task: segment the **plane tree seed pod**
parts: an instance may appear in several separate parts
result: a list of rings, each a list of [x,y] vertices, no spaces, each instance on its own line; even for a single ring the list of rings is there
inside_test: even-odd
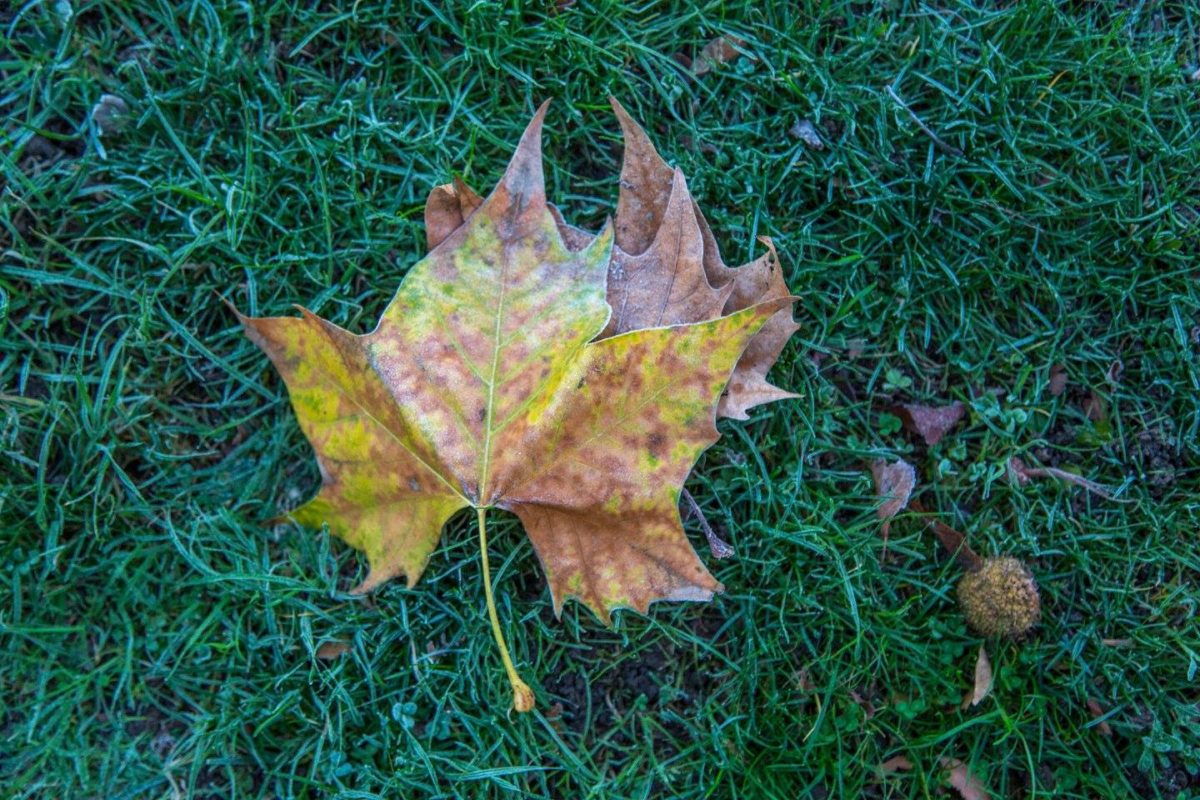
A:
[[[1040,620],[1041,605],[1038,587],[1028,567],[1018,559],[1008,556],[984,558],[977,569],[967,572],[958,583],[958,597],[960,606],[969,625],[980,634],[990,637],[1003,637],[1020,640],[1030,633]]]

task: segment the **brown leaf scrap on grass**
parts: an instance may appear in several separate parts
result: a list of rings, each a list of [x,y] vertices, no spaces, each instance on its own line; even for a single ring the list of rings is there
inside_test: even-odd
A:
[[[659,600],[706,600],[723,588],[707,570],[684,535],[678,506],[682,484],[701,452],[718,439],[715,415],[737,416],[753,405],[789,396],[760,379],[796,326],[774,253],[739,270],[724,267],[681,176],[660,161],[641,130],[614,104],[628,137],[616,231],[611,224],[594,236],[569,227],[546,201],[540,141],[545,104],[534,117],[498,186],[483,200],[460,181],[433,189],[425,211],[431,253],[410,269],[373,332],[357,336],[301,308],[301,317],[240,318],[249,337],[264,350],[284,378],[297,419],[316,452],[323,480],[319,495],[289,515],[304,526],[321,527],[366,553],[371,570],[356,592],[366,592],[401,574],[415,586],[451,516],[468,507],[476,512],[489,617],[520,712],[533,708],[533,694],[512,666],[495,609],[487,556],[485,510],[498,507],[520,518],[546,573],[556,614],[568,598],[578,599],[607,624],[617,607],[645,612]],[[691,275],[698,293],[678,297],[658,273]],[[609,329],[611,299],[623,290],[628,298],[620,329]],[[616,260],[645,279],[631,287],[611,278]],[[696,281],[698,262],[723,305]]]
[[[1112,728],[1107,721],[1103,719],[1105,713],[1097,700],[1093,698],[1088,698],[1086,702],[1087,709],[1094,720],[1100,721],[1094,726],[1099,733],[1110,738],[1113,734]]]
[[[915,486],[916,477],[915,470],[912,465],[902,460],[889,463],[879,458],[871,464],[871,471],[875,486],[876,496],[884,501],[876,510],[877,517],[882,520],[881,533],[886,549],[891,519],[908,506],[910,497]]]
[[[324,642],[317,648],[316,653],[317,657],[326,660],[333,660],[338,658],[351,650],[351,646],[348,642],[334,640]]]
[[[913,764],[910,759],[902,755],[898,755],[890,758],[881,763],[877,768],[878,772],[883,773],[906,771],[913,769]]]
[[[969,571],[976,570],[982,565],[983,559],[967,544],[965,535],[942,522],[933,516],[924,520],[928,528],[933,532],[947,554],[953,556],[960,567]],[[922,503],[914,499],[911,503],[912,510],[924,515],[929,513]]]
[[[941,763],[946,772],[946,780],[953,788],[957,790],[964,800],[988,800],[990,794],[985,784],[971,772],[965,763],[956,759],[942,758]]]
[[[803,141],[806,146],[812,149],[819,150],[824,150],[824,143],[819,134],[813,122],[809,119],[805,118],[794,124],[789,130],[789,134]]]
[[[1091,388],[1083,401],[1082,409],[1086,417],[1093,422],[1102,423],[1107,415],[1107,403],[1104,398],[1095,388]],[[1111,362],[1105,374],[1105,381],[1111,387],[1116,387],[1119,383],[1124,370],[1123,362],[1119,359]]]
[[[1051,366],[1048,381],[1048,389],[1051,396],[1056,397],[1061,396],[1066,390],[1068,382],[1068,377],[1064,365],[1059,362]]]
[[[738,37],[729,35],[723,35],[710,40],[702,49],[692,66],[693,75],[699,77],[726,63],[730,63],[741,57],[742,53],[740,49],[746,45],[745,41]]]
[[[966,764],[956,759],[942,757],[941,762],[947,783],[958,792],[964,800],[988,800],[989,794],[985,784],[978,778],[972,774]],[[915,766],[910,759],[902,755],[898,755],[884,761],[877,768],[877,772],[881,775],[894,772],[902,772],[912,770]]]
[[[974,681],[972,690],[967,692],[962,705],[962,709],[977,705],[985,699],[991,692],[993,684],[993,674],[991,664],[984,645],[980,644],[974,671]]]
[[[965,406],[959,400],[945,406],[930,406],[915,404],[902,404],[894,408],[905,429],[920,436],[927,446],[933,447],[956,425],[960,422],[965,413]]]

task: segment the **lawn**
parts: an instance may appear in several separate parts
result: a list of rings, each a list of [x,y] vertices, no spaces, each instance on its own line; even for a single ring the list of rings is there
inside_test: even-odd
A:
[[[44,2],[3,10],[0,263],[0,782],[10,798],[288,798],[463,797],[642,798],[955,797],[944,765],[960,760],[995,798],[1200,797],[1200,543],[1200,6],[1190,2],[822,3],[576,3]],[[666,159],[684,170],[730,264],[755,258],[764,234],[779,248],[801,327],[770,377],[801,396],[726,422],[686,485],[737,556],[712,559],[694,518],[687,532],[726,591],[709,604],[657,604],[648,616],[619,612],[610,630],[574,602],[557,621],[534,552],[514,517],[491,516],[491,559],[502,625],[539,708],[515,715],[487,619],[473,516],[455,517],[417,588],[395,581],[365,598],[348,593],[366,572],[363,556],[321,532],[269,521],[314,493],[320,476],[277,375],[220,299],[253,314],[288,314],[297,302],[355,332],[367,332],[425,246],[422,209],[429,189],[458,175],[480,191],[494,185],[535,107],[552,98],[546,133],[548,193],[570,219],[595,231],[614,210],[622,145],[609,94],[643,123]],[[954,599],[959,570],[923,524],[932,516],[964,532],[977,552],[1024,559],[1042,588],[1042,624],[1025,643],[982,639],[968,629]],[[894,519],[885,554],[869,464],[879,458],[913,463],[921,506]],[[964,403],[964,421],[932,447],[901,428],[894,405]],[[1059,479],[1013,480],[1010,457],[1091,479],[1111,497]],[[696,77],[691,66],[709,40],[736,36],[739,54]],[[981,642],[995,670],[992,694],[964,710]]]

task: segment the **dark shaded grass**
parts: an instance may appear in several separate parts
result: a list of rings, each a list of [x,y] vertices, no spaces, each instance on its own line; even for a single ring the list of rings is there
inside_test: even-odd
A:
[[[896,6],[829,1],[811,9],[582,5],[554,14],[542,6],[358,4],[77,4],[65,23],[47,3],[5,15],[0,376],[4,583],[0,774],[11,797],[298,797],[450,796],[653,797],[925,796],[943,787],[940,759],[964,759],[999,797],[1175,797],[1197,792],[1197,481],[1200,164],[1197,11],[1189,3]],[[479,190],[491,187],[536,103],[553,97],[547,141],[550,192],[573,220],[595,227],[613,210],[621,145],[604,97],[616,94],[688,176],[732,263],[756,254],[755,236],[770,235],[784,255],[803,327],[772,377],[805,396],[729,424],[688,485],[739,555],[711,565],[728,590],[713,606],[664,606],[605,630],[574,604],[556,622],[533,554],[514,523],[495,517],[500,611],[525,676],[540,686],[539,714],[506,719],[507,691],[486,624],[472,526],[456,519],[420,588],[392,585],[365,600],[345,594],[363,571],[357,554],[317,533],[262,523],[311,494],[319,478],[278,380],[217,298],[224,295],[250,313],[285,313],[298,302],[353,330],[367,330],[423,248],[421,209],[427,189],[458,173]],[[978,646],[952,604],[955,573],[914,518],[896,522],[884,563],[866,462],[899,454],[918,466],[925,505],[970,534],[977,549],[1027,558],[1044,589],[1045,623],[1028,645],[989,644],[997,690],[978,708],[960,711]],[[935,448],[910,442],[885,410],[894,401],[966,402],[968,420]],[[1067,467],[1119,491],[1114,502],[1059,483],[1011,484],[1003,467],[1011,456]],[[681,65],[718,32],[741,37],[747,56],[695,81]],[[129,103],[129,127],[101,138],[88,113],[105,91]],[[815,152],[787,131],[811,118],[827,146]],[[960,157],[941,150],[884,88],[888,85]],[[880,779],[874,765],[905,754],[915,769]],[[1049,368],[1065,364],[1069,391],[1051,396]],[[352,646],[334,662],[315,656],[332,639]],[[1097,701],[1114,735],[1104,737],[1085,704]],[[1106,409],[1097,421],[1084,412],[1093,393]]]

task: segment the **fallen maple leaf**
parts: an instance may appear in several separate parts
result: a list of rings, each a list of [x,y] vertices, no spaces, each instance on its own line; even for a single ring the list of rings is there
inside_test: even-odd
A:
[[[556,614],[569,596],[578,599],[607,623],[614,608],[627,607],[644,613],[657,600],[706,600],[723,588],[704,567],[683,532],[678,506],[682,483],[701,452],[716,440],[715,409],[732,371],[756,333],[794,302],[790,296],[772,297],[707,321],[639,329],[598,340],[611,315],[605,291],[613,243],[612,225],[574,251],[566,244],[560,219],[546,202],[540,142],[545,104],[528,127],[498,187],[482,201],[461,182],[438,188],[426,210],[432,252],[410,270],[373,332],[357,336],[302,309],[300,317],[240,318],[249,337],[267,353],[285,380],[300,425],[316,451],[323,481],[320,494],[290,514],[301,525],[322,526],[367,555],[371,571],[356,591],[365,592],[400,574],[416,584],[450,516],[472,507],[478,520],[484,588],[491,622],[520,712],[533,708],[533,695],[511,663],[497,617],[488,567],[485,510],[494,507],[519,516],[547,575]]]

